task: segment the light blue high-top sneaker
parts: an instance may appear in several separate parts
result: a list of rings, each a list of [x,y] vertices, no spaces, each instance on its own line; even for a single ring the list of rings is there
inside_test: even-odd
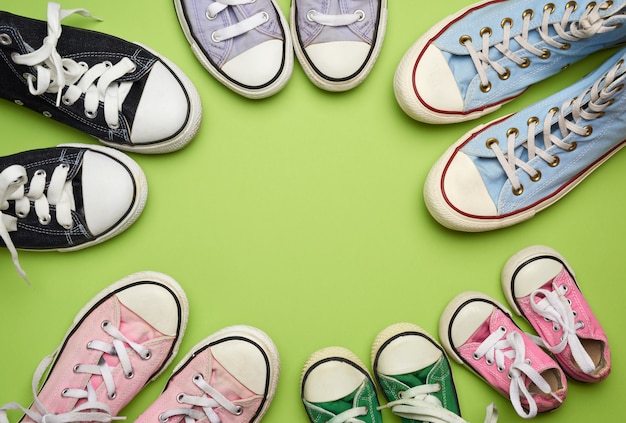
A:
[[[286,19],[275,0],[214,0],[206,1],[184,0],[174,0],[175,7],[180,24],[194,54],[213,77],[236,93],[249,98],[256,99],[268,97],[275,94],[284,88],[291,76],[293,68],[293,47]]]
[[[566,0],[557,0],[549,2],[530,0],[486,0],[472,5],[441,21],[415,42],[406,53],[397,68],[394,81],[396,99],[403,110],[414,119],[429,123],[450,123],[471,120],[496,110],[503,104],[517,97],[533,84],[556,74],[569,65],[601,49],[618,45],[626,41],[626,1],[579,2]]]
[[[519,112],[480,126],[470,131],[448,149],[432,168],[425,183],[424,196],[427,207],[435,219],[445,226],[456,230],[476,232],[506,227],[528,219],[563,197],[599,166],[624,146],[626,139],[626,96],[623,88],[626,81],[626,49],[622,49],[597,69],[573,85]]]

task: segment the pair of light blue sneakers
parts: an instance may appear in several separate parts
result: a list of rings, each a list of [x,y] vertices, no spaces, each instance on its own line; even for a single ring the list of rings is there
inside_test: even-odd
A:
[[[448,149],[432,168],[425,182],[424,197],[428,210],[439,223],[451,229],[472,232],[492,230],[522,222],[559,200],[601,164],[623,147],[626,140],[624,81],[626,77],[626,50],[622,49],[595,70],[571,86],[520,111],[474,128]],[[626,41],[626,1],[607,1],[583,3],[572,1],[487,0],[476,3],[443,20],[414,43],[404,56],[396,71],[394,84],[397,101],[409,116],[423,122],[440,124],[466,121],[484,116],[520,95],[533,84],[561,72],[566,67],[601,49],[618,47]]]
[[[294,51],[306,74],[315,85],[327,91],[344,91],[354,88],[364,80],[371,70],[378,56],[384,38],[387,13],[387,0],[340,0],[333,2],[324,2],[317,0],[292,0],[289,26],[276,0],[175,0],[176,11],[184,33],[198,59],[217,80],[238,94],[253,99],[265,98],[277,93],[288,83],[293,69]]]

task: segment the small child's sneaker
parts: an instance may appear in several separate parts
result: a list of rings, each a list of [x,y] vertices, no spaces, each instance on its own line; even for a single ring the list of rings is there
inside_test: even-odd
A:
[[[163,423],[168,421],[193,422],[197,421],[243,423],[259,422],[267,411],[274,396],[278,383],[280,364],[277,348],[267,334],[256,328],[241,325],[223,329],[201,341],[178,364],[160,396],[145,412],[136,419],[134,423]]]
[[[155,379],[169,364],[177,353],[188,320],[188,303],[184,292],[177,282],[168,276],[157,272],[146,271],[129,275],[105,289],[87,304],[75,318],[63,341],[55,352],[44,359],[35,372],[33,380],[33,403],[29,410],[13,403],[0,407],[0,421],[7,422],[7,410],[21,410],[26,413],[21,422],[109,422],[126,406],[147,383]]]
[[[175,0],[175,7],[179,22],[194,54],[209,73],[221,83],[236,93],[251,99],[259,99],[273,95],[282,90],[289,80],[293,69],[293,47],[287,22],[276,0],[221,0],[213,1]]]
[[[0,245],[8,248],[12,255],[15,266],[21,276],[26,277],[18,262],[17,249],[40,251],[52,250],[71,251],[89,247],[109,239],[125,230],[137,219],[143,210],[147,196],[147,181],[144,173],[138,164],[123,152],[99,145],[68,144],[56,147],[27,151],[0,158]]]
[[[566,397],[567,391],[567,383],[565,375],[557,363],[529,338],[512,320],[509,312],[490,297],[476,292],[464,292],[455,297],[447,306],[441,316],[439,330],[442,344],[452,358],[474,372],[510,400],[516,412],[523,418],[535,417],[538,412],[545,412],[558,408]]]
[[[441,224],[451,229],[474,232],[492,230],[513,225],[531,218],[566,195],[597,168],[625,145],[626,122],[623,117],[626,100],[624,85],[626,81],[626,49],[622,49],[595,70],[574,84],[518,112],[477,127],[469,131],[458,141],[452,145],[432,167],[424,185],[424,201],[431,215]]]
[[[383,408],[390,408],[393,413],[401,418],[403,422],[432,421],[451,423],[463,423],[456,390],[449,362],[443,348],[425,331],[412,323],[397,323],[386,328],[376,336],[372,349],[371,360],[375,378],[388,402]],[[497,412],[492,404],[488,409],[487,422],[494,422],[497,418]]]
[[[533,338],[537,343],[551,352],[568,376],[581,382],[597,382],[606,378],[611,370],[611,359],[607,336],[576,283],[574,272],[564,258],[557,252],[545,246],[532,246],[520,251],[508,260],[502,272],[502,285],[506,297],[515,312],[529,321],[540,337]]]
[[[626,20],[626,1],[601,1],[582,4],[567,0],[556,0],[549,3],[535,0],[512,0],[508,1],[484,0],[467,7],[441,21],[415,42],[406,53],[397,68],[394,81],[395,94],[399,105],[411,118],[430,123],[453,123],[477,118],[493,111],[520,95],[531,85],[558,73],[568,66],[601,49],[616,46],[626,41],[626,33],[622,27]]]
[[[43,115],[85,132],[111,147],[141,153],[164,153],[180,149],[194,137],[199,127],[202,113],[199,95],[188,77],[171,62],[143,46],[105,34],[61,25],[61,20],[73,14],[92,16],[84,9],[62,10],[59,4],[50,2],[47,7],[47,23],[0,11],[0,97],[34,110]]]
[[[301,398],[308,416],[311,422],[325,422],[332,423],[347,422],[382,423],[382,417],[374,383],[366,367],[354,353],[342,347],[327,347],[312,354],[304,365],[301,381]]]
[[[384,40],[387,18],[387,0],[343,0],[322,2],[318,0],[293,0],[291,10],[291,29],[296,55],[308,78],[318,87],[328,91],[345,91],[355,87],[364,81],[372,69],[378,57]]]

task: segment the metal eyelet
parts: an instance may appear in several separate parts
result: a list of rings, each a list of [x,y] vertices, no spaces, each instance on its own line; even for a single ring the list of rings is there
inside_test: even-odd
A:
[[[268,22],[269,20],[269,16],[267,12],[262,12],[262,15],[264,22]]]
[[[479,89],[484,93],[486,93],[490,91],[492,86],[490,82],[488,82],[487,85],[484,85],[480,84]]]
[[[0,34],[0,44],[7,46],[12,44],[12,39],[8,34],[4,33]]]
[[[163,413],[162,415],[161,413],[158,417],[159,422],[164,423],[168,421],[169,419],[170,418],[164,417]]]
[[[211,40],[216,43],[222,42],[220,38],[216,36],[217,31],[215,31],[211,33]]]
[[[494,144],[497,145],[499,144],[498,140],[494,138],[489,138],[486,142],[486,147],[491,150]]]
[[[182,403],[185,397],[185,394],[183,393],[181,393],[177,395],[176,399],[178,403]]]
[[[481,358],[477,355],[478,354],[474,352],[473,355],[472,355],[475,360],[479,360]]]
[[[518,196],[522,194],[524,190],[523,185],[520,184],[520,186],[518,188],[512,187],[512,193],[516,196]]]
[[[313,9],[310,9],[306,14],[306,19],[311,22],[314,22],[313,16],[317,13],[317,11]]]
[[[52,115],[49,111],[44,111],[42,112],[43,116],[44,116],[49,118],[53,116]]]
[[[365,13],[361,10],[357,10],[353,13],[358,16],[358,20],[356,21],[360,22],[364,20],[365,18]]]
[[[237,407],[235,411],[235,415],[238,416],[244,413],[242,412],[244,411],[242,406],[237,406]]]
[[[559,48],[562,50],[569,50],[571,46],[571,43],[564,42],[566,43],[562,43],[562,44]],[[565,65],[568,66],[570,65]]]
[[[524,58],[522,63],[521,63],[517,65],[521,68],[526,68],[530,66],[531,62],[529,58]]]
[[[539,119],[537,117],[533,116],[527,120],[527,125],[532,125],[530,124],[538,125],[539,123]]]
[[[464,46],[466,43],[471,42],[472,42],[472,38],[468,35],[464,35],[459,38],[459,43]]]
[[[551,167],[555,167],[559,165],[560,161],[559,157],[557,156],[553,156],[554,161],[547,164]]]
[[[532,182],[536,182],[540,180],[542,176],[541,172],[538,170],[536,170],[536,174],[535,175],[530,177],[530,179]]]
[[[553,3],[549,3],[545,5],[543,9],[545,13],[546,12],[547,12],[551,14],[554,13],[555,9],[556,9],[554,4]]]
[[[612,7],[613,5],[613,1],[610,0],[606,2],[607,4],[607,6],[601,7],[600,6],[600,10],[606,10]]]
[[[498,74],[499,79],[502,80],[507,80],[510,76],[510,70],[507,68],[506,67],[503,74]]]
[[[583,127],[585,130],[585,134],[582,136],[586,137],[590,136],[593,131],[593,128],[589,125],[587,125]]]
[[[519,132],[517,128],[509,128],[506,133],[507,137],[513,135],[511,136],[517,137],[519,134]]]
[[[79,366],[78,364],[73,367],[73,372],[75,373],[79,373],[80,365]]]
[[[572,8],[571,12],[575,12],[573,11],[577,10],[578,5],[577,4],[575,1],[569,1],[565,6],[566,9]]]
[[[199,381],[203,380],[203,376],[200,374],[196,374],[193,376],[193,380],[197,382],[198,381]]]
[[[512,27],[513,25],[513,20],[510,18],[503,18],[501,22],[501,27],[504,28],[507,26]]]
[[[107,396],[109,400],[113,400],[117,397],[117,393],[115,392],[112,393],[108,395]]]
[[[594,1],[589,3],[588,3],[585,8],[588,9],[592,9],[596,6],[596,2]]]
[[[94,119],[97,115],[97,112],[95,111],[91,111],[85,110],[84,113],[86,117],[90,119]]]
[[[43,225],[48,225],[51,221],[51,217],[52,216],[49,215],[45,216],[39,217],[39,223]]]
[[[542,59],[548,59],[551,55],[551,54],[550,50],[546,49],[542,49],[542,53],[539,57]]]
[[[22,106],[25,104],[20,100],[16,99],[15,101],[14,99],[14,103],[20,106]]]
[[[522,18],[525,19],[527,16],[531,21],[534,17],[534,11],[530,9],[526,9],[522,14]]]
[[[481,36],[481,37],[485,35],[491,36],[492,35],[492,31],[491,28],[487,27],[483,27],[480,31],[479,33]]]
[[[61,393],[61,397],[65,398],[67,394],[70,391],[68,390],[70,389],[66,388],[64,389],[63,389]]]
[[[41,176],[45,177],[46,175],[46,174],[45,170],[41,169],[37,169],[39,170],[35,171],[34,175],[37,176]]]
[[[577,148],[577,144],[576,142],[572,142],[569,147],[568,147],[566,151],[570,152],[575,150]]]
[[[497,368],[498,372],[502,373],[503,372],[507,369],[505,367],[497,366]]]
[[[144,360],[149,360],[152,356],[151,351],[147,350],[145,354],[141,355],[141,358]]]
[[[485,359],[485,363],[490,366],[493,365],[494,361],[489,359]]]

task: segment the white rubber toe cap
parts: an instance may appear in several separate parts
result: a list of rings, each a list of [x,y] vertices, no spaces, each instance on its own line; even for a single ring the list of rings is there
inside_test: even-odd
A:
[[[189,114],[189,102],[180,81],[161,63],[157,62],[153,67],[147,79],[131,130],[131,140],[133,144],[143,144],[168,139],[184,128]]]
[[[84,156],[82,168],[82,190],[86,222],[89,230],[95,237],[107,231],[120,222],[132,208],[136,193],[136,189],[131,175],[127,169],[120,163],[103,154],[93,151],[87,151]]]
[[[464,103],[455,78],[447,62],[439,49],[432,44],[428,46],[419,60],[415,69],[415,85],[422,102],[427,106],[440,111],[451,112],[462,112],[464,109]]]
[[[306,52],[312,64],[323,74],[327,77],[339,79],[349,77],[358,72],[365,62],[371,47],[368,43],[351,41],[339,41],[333,42],[313,44],[306,48]]]
[[[280,71],[281,66],[284,62],[283,58],[284,42],[279,40],[270,40],[256,46],[235,57],[223,65],[222,71],[230,77],[241,84],[252,87],[256,87],[264,85],[270,82]]]
[[[444,177],[443,189],[449,203],[459,211],[466,215],[481,216],[497,216],[498,212],[496,207],[489,194],[482,178],[473,161],[464,153],[458,152],[450,162]]]

